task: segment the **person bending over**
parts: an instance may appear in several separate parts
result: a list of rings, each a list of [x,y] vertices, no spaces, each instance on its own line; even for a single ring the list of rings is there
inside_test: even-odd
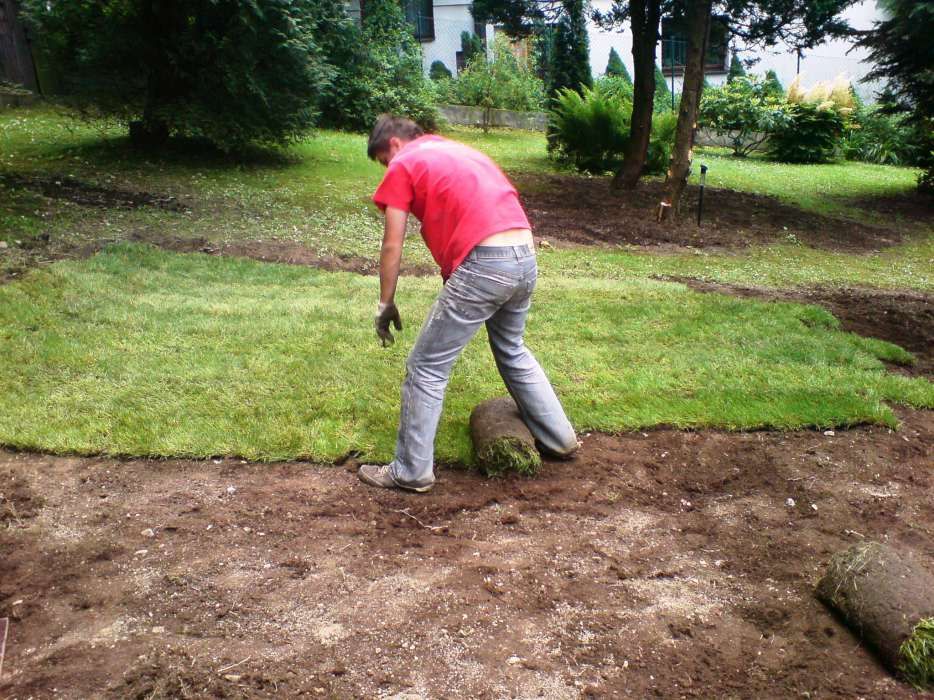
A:
[[[434,135],[425,135],[416,122],[385,114],[378,119],[368,142],[368,156],[388,168],[372,199],[386,216],[380,256],[380,297],[375,322],[377,334],[385,347],[394,341],[390,325],[401,331],[401,318],[394,301],[408,216],[411,212],[422,224],[421,234],[440,270],[444,284],[408,357],[401,399],[401,416],[393,462],[385,465],[364,464],[358,470],[359,479],[372,486],[426,492],[434,485],[434,441],[452,365],[482,324],[486,325],[490,346],[500,375],[543,453],[568,458],[580,444],[545,373],[524,343],[523,334],[538,271],[530,225],[513,186],[489,157],[465,145]]]

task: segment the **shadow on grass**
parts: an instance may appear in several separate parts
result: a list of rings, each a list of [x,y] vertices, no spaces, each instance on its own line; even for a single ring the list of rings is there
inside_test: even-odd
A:
[[[868,211],[887,218],[895,218],[916,223],[925,223],[930,225],[934,220],[934,197],[916,190],[912,190],[903,193],[893,194],[865,195],[856,197],[836,198],[842,203],[850,207]]]
[[[160,165],[176,168],[190,168],[223,170],[234,168],[278,169],[296,165],[304,159],[300,155],[289,152],[288,146],[270,146],[251,144],[233,151],[224,151],[205,139],[191,137],[173,136],[163,145],[157,148],[142,148],[132,145],[128,135],[102,135],[101,138],[63,146],[57,154],[63,157],[78,157],[101,166],[140,167],[150,167]]]

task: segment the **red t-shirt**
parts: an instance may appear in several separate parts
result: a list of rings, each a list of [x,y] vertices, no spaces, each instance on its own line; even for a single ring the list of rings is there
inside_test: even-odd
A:
[[[473,148],[438,136],[425,135],[407,144],[393,158],[382,181],[372,199],[382,211],[388,206],[413,213],[422,223],[422,237],[440,268],[443,278],[447,279],[476,245],[490,235],[511,229],[531,228],[519,201],[517,191],[491,159]]]

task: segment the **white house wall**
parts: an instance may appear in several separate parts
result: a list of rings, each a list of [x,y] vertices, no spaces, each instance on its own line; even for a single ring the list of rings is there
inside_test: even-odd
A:
[[[461,50],[461,33],[465,31],[473,33],[474,29],[474,20],[470,12],[471,3],[455,2],[448,0],[434,0],[434,18],[435,40],[426,42],[422,42],[423,64],[427,73],[432,63],[437,60],[441,60],[451,72],[456,74],[456,53]],[[488,36],[492,36],[492,25],[487,25]]]
[[[879,85],[858,82],[870,70],[870,66],[863,62],[868,52],[854,48],[852,43],[835,39],[803,52],[801,63],[802,82],[808,86],[818,81],[831,80],[842,73],[852,80],[856,90],[864,99],[871,100]],[[611,48],[615,48],[631,74],[633,70],[631,33],[628,28],[623,32],[604,32],[591,23],[590,28],[590,53],[591,67],[595,76],[602,75],[605,71]],[[742,50],[738,53],[741,59],[759,58],[749,72],[763,74],[769,70],[774,70],[785,87],[795,78],[797,71],[797,56],[794,50],[784,44],[769,49],[761,50]],[[843,15],[855,29],[868,29],[881,16],[875,2],[867,1],[851,7]],[[715,85],[723,83],[726,79],[725,73],[708,75],[709,82]],[[607,0],[597,0],[592,3],[595,9],[606,11],[612,4]],[[681,79],[675,76],[676,92],[681,90]],[[661,66],[661,46],[656,55],[656,62]]]

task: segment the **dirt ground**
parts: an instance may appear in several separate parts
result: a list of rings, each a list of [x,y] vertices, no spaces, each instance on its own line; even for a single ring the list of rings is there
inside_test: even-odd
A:
[[[0,695],[6,698],[329,697],[463,698],[698,697],[912,698],[914,690],[893,680],[845,628],[814,599],[813,586],[832,552],[870,537],[934,557],[934,504],[931,500],[934,412],[899,411],[900,431],[871,427],[836,432],[744,433],[657,431],[616,436],[589,435],[577,460],[550,464],[537,479],[486,480],[466,470],[442,469],[436,490],[424,496],[376,491],[357,482],[352,459],[339,467],[296,463],[261,465],[227,459],[194,462],[58,457],[0,451],[0,616],[12,618]]]
[[[934,201],[917,195],[873,201],[854,200],[854,204],[870,208],[877,202],[888,218],[887,225],[874,225],[847,219],[829,217],[803,211],[771,197],[723,189],[705,188],[703,226],[695,224],[699,188],[692,185],[686,189],[682,205],[683,219],[677,223],[658,224],[655,219],[655,210],[663,194],[664,184],[657,181],[645,182],[635,191],[610,194],[609,178],[585,178],[563,175],[524,175],[517,179],[517,185],[538,237],[552,242],[592,245],[620,245],[737,249],[756,244],[796,241],[818,248],[859,253],[882,249],[903,242],[905,234],[900,222],[918,223],[934,221]]]
[[[549,464],[537,479],[488,480],[462,468],[442,468],[437,489],[423,496],[376,491],[357,482],[353,458],[339,465],[249,463],[234,459],[195,461],[57,457],[0,450],[0,616],[11,619],[0,698],[245,698],[272,697],[495,698],[714,697],[733,698],[901,698],[919,695],[890,676],[859,641],[814,598],[813,588],[831,554],[853,543],[875,538],[934,558],[934,412],[897,409],[901,428],[862,427],[828,434],[816,431],[735,433],[658,430],[619,435],[588,434],[575,461]],[[647,215],[659,195],[650,185],[607,207],[604,192],[588,180],[558,176],[519,185],[540,238],[561,244],[735,248],[794,236],[807,244],[859,252],[878,249],[902,240],[897,227],[881,228],[803,213],[767,198],[708,189],[708,224],[659,227]],[[822,304],[840,318],[845,329],[894,341],[918,355],[917,366],[899,371],[934,376],[934,300],[924,294],[859,290],[766,290],[684,281],[697,290]],[[371,261],[319,255],[297,244],[272,241],[221,244],[161,238],[150,241],[178,251],[197,251],[374,274]],[[157,206],[183,210],[198,204],[140,193],[114,193],[56,180],[15,183],[90,206]],[[931,216],[926,202],[887,201],[893,222]],[[59,249],[40,238],[34,244],[42,259],[94,252]]]

